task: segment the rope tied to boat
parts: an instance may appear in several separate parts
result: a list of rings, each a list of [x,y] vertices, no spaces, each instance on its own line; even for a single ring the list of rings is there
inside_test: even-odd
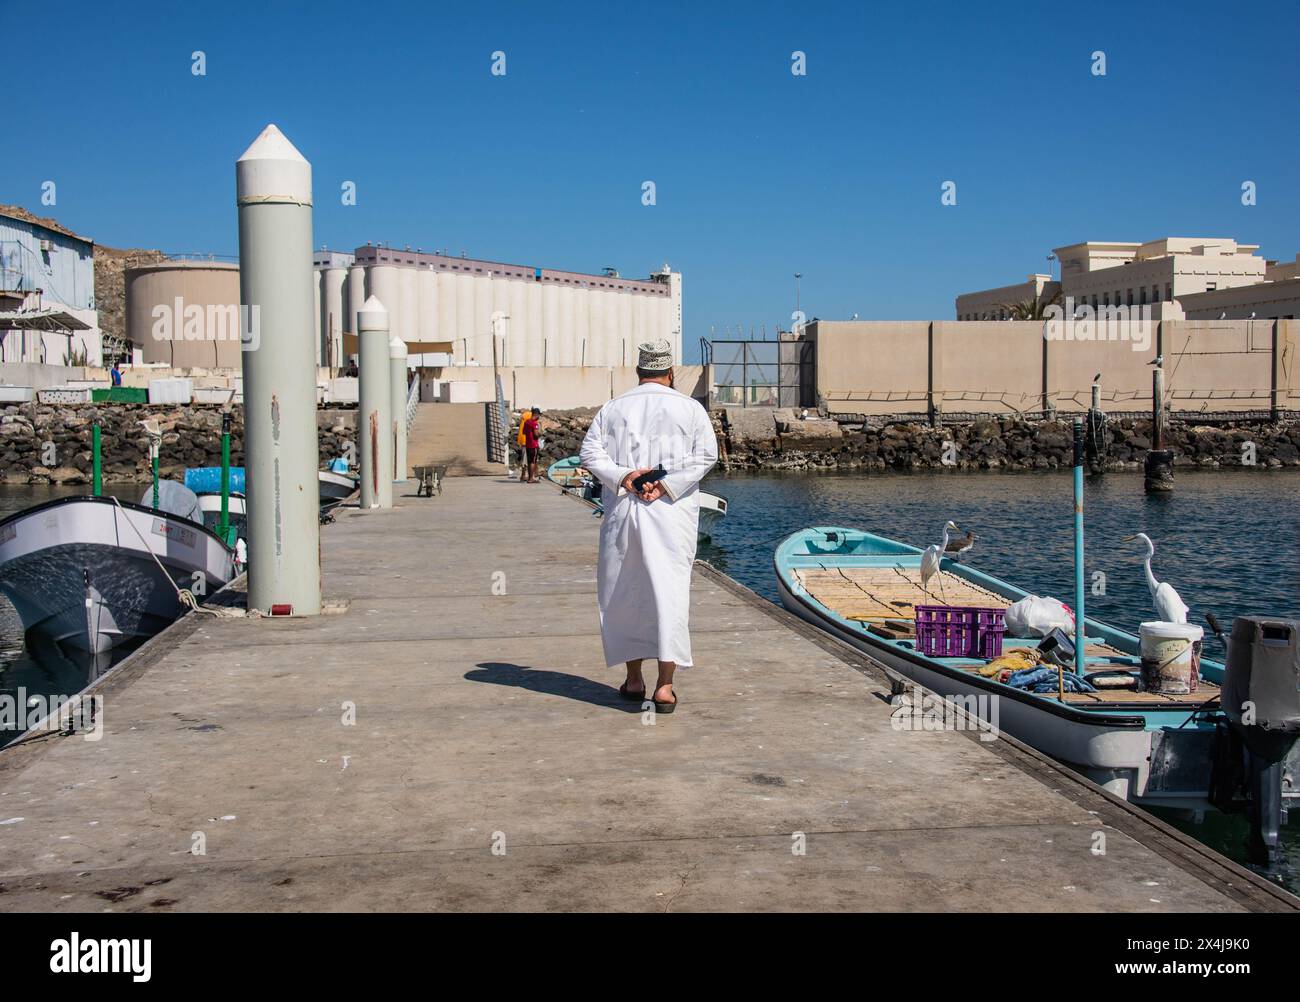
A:
[[[196,597],[189,589],[180,588],[154,552],[149,542],[130,518],[122,507],[118,498],[114,496],[110,498],[116,507],[126,518],[127,523],[135,533],[167,581],[171,584],[177,595],[178,601],[184,606],[195,612],[199,612],[219,617],[220,613],[215,610],[204,609],[200,606]]]

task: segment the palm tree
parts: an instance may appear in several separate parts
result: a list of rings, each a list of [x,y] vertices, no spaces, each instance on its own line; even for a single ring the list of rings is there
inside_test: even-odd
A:
[[[1058,288],[1050,297],[1034,297],[1013,303],[999,303],[996,308],[1007,313],[1010,319],[1017,320],[1039,321],[1045,319],[1045,312],[1048,307],[1054,305],[1060,305],[1062,291]]]

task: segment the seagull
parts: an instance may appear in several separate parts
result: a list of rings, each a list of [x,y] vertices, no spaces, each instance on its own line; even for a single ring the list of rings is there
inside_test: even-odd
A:
[[[1152,361],[1147,364],[1155,366],[1163,366],[1163,354],[1158,354]]]
[[[962,530],[951,520],[946,523],[943,532],[943,538],[941,543],[929,545],[923,552],[920,567],[921,578],[923,589],[928,590],[928,582],[940,569],[941,561],[945,555],[949,542],[951,534]],[[939,581],[941,594],[946,602],[946,595],[943,588],[943,579],[941,574]]]
[[[1226,319],[1226,311],[1222,311],[1219,318],[1217,319],[1221,320]]]
[[[1172,585],[1167,582],[1158,582],[1151,569],[1151,561],[1155,551],[1154,544],[1145,533],[1138,533],[1124,538],[1124,542],[1140,540],[1145,544],[1147,550],[1144,560],[1145,572],[1155,611],[1160,621],[1186,625],[1188,608]]]
[[[951,539],[946,543],[944,555],[952,558],[960,563],[964,562],[964,558],[972,549],[978,537],[974,532],[967,530],[964,538]]]
[[[1093,383],[1099,383],[1102,377],[1102,373],[1098,372],[1094,377]]]

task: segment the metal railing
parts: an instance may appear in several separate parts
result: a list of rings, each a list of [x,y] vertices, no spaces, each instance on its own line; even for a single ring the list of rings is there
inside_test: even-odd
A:
[[[406,403],[406,427],[408,434],[413,425],[418,410],[420,391],[420,380],[418,374],[411,382]]]

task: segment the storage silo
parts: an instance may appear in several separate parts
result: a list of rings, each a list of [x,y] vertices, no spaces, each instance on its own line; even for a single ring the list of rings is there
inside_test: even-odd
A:
[[[341,358],[341,333],[346,322],[344,310],[344,288],[347,278],[347,270],[342,267],[329,267],[317,273],[322,279],[319,351],[318,365],[336,368],[343,364]]]
[[[174,260],[128,268],[124,272],[126,336],[141,352],[144,363],[159,363],[181,368],[240,368],[242,363],[240,351],[241,320],[238,264],[209,261]]]
[[[424,342],[439,341],[437,278],[436,272],[430,267],[426,266],[418,270],[417,284],[418,288],[419,313],[418,334],[416,340]]]
[[[508,280],[503,282],[504,287],[504,311],[512,318],[509,322],[512,341],[511,357],[516,360],[513,364],[520,365],[541,365],[542,350],[540,341],[534,340],[529,331],[529,318],[526,307],[528,283],[517,280]]]
[[[359,265],[353,265],[348,270],[347,323],[345,330],[355,336],[358,332],[358,314],[366,299],[366,269]],[[340,364],[345,364],[347,359],[342,359]]]
[[[556,321],[560,330],[569,338],[579,360],[583,358],[583,342],[578,334],[574,316],[574,288],[568,284],[554,286],[556,297]],[[593,359],[592,346],[587,344],[585,358],[589,365]]]
[[[633,319],[634,311],[634,300],[638,298],[635,294],[630,294],[625,292],[617,296],[617,314],[618,320],[611,338],[620,340],[625,338],[632,344],[640,343],[643,339],[637,337]]]
[[[473,305],[472,318],[472,330],[487,333],[493,330],[491,319],[492,309],[490,283],[484,278],[468,278],[470,295]],[[510,320],[504,320],[498,334],[508,338],[511,331]],[[487,337],[483,361],[490,361],[492,348],[491,339]],[[503,351],[503,345],[498,342],[497,349],[499,354]],[[502,355],[498,354],[498,361],[504,363]]]
[[[368,268],[367,285],[367,295],[376,297],[384,306],[389,316],[390,332],[395,333],[400,330],[400,316],[402,303],[401,294],[401,280],[397,266],[382,264],[376,264]]]
[[[594,291],[588,282],[584,281],[581,286],[574,289],[574,296],[573,319],[575,334],[580,343],[585,339],[589,344],[598,338],[592,331],[590,321],[592,304],[594,300]]]
[[[391,328],[392,332],[407,343],[419,340],[418,334],[419,326],[419,292],[418,273],[415,267],[409,266],[399,268],[401,304],[399,323]]]
[[[463,333],[457,329],[456,318],[455,288],[450,275],[444,271],[435,272],[437,326],[440,340],[452,341],[453,357],[458,364],[465,364],[469,357],[470,347],[466,342]]]
[[[453,289],[454,329],[459,337],[468,338],[468,349],[471,360],[476,359],[480,364],[488,365],[492,363],[492,344],[486,324],[479,325],[475,323],[474,281],[469,275],[456,272],[449,275],[444,274]]]
[[[321,346],[322,342],[322,325],[321,316],[323,307],[322,302],[322,275],[320,269],[313,269],[313,289],[314,305],[313,314],[316,351],[316,365],[322,364]]]

